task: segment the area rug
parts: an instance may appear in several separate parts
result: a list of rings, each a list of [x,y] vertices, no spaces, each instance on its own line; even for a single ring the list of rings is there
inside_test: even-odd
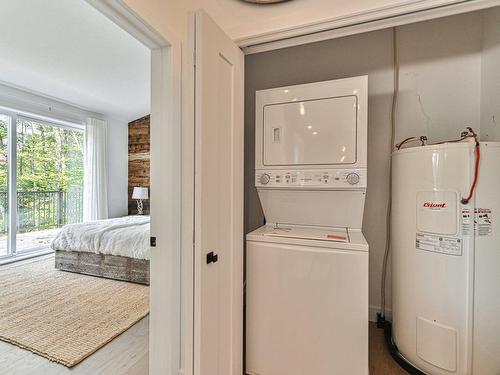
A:
[[[149,313],[149,287],[142,285],[59,271],[54,268],[54,257],[50,256],[38,260],[7,267],[0,267],[0,340],[8,342],[69,367],[74,366],[135,324]]]

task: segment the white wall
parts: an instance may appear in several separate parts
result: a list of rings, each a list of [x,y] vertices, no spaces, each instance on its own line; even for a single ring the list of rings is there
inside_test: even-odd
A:
[[[481,92],[481,136],[483,140],[500,141],[500,26],[500,8],[496,8],[484,13],[483,39],[482,75],[481,80],[482,89]]]
[[[42,0],[14,1],[2,0],[0,4],[0,13],[2,17],[0,24],[0,52],[0,80],[74,103],[104,115],[116,118],[135,118],[149,111],[150,91],[150,51],[133,37],[84,1],[52,1]]]
[[[107,119],[108,123],[108,131],[107,135],[108,145],[108,211],[110,217],[116,217],[128,215],[128,123],[123,121],[111,119]]]
[[[458,138],[468,125],[480,132],[481,52],[482,24],[482,12],[467,14],[404,26],[398,28],[398,44],[400,67],[400,85],[397,116],[396,143],[407,137],[425,135],[432,142]]]

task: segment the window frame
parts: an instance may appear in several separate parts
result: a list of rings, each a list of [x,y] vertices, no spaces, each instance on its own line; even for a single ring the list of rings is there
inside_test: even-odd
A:
[[[52,249],[35,249],[20,253],[18,253],[16,244],[17,236],[17,219],[18,215],[17,198],[17,122],[19,119],[38,122],[42,124],[64,129],[80,131],[85,135],[85,124],[60,120],[36,114],[0,106],[0,115],[8,116],[7,137],[8,141],[7,146],[7,200],[8,204],[7,217],[8,224],[7,233],[7,254],[0,256],[0,264],[32,257],[44,254],[52,253]]]

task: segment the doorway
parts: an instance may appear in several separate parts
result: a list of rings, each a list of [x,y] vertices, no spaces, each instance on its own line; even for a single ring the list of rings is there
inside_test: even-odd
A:
[[[150,303],[149,374],[171,374],[179,372],[180,356],[180,330],[181,224],[181,91],[180,83],[181,71],[181,49],[180,40],[172,34],[164,35],[151,28],[147,23],[120,1],[85,0],[115,23],[136,38],[151,50],[151,143],[150,147],[151,159],[150,171],[151,179],[151,241],[152,249],[150,267]]]
[[[181,140],[180,113],[180,42],[172,35],[160,35],[142,20],[121,1],[89,0],[88,3],[148,48],[151,52],[151,79],[152,83],[151,102],[151,217],[151,244],[154,248],[151,255],[150,322],[150,374],[177,373],[179,368],[180,274],[180,188],[181,184],[180,147]],[[75,124],[28,118],[22,113],[0,111],[0,132],[5,138],[9,162],[5,164],[6,188],[14,189],[15,194],[5,194],[5,207],[15,209],[14,215],[10,215],[2,226],[5,230],[5,237],[0,237],[4,245],[0,255],[23,254],[29,250],[22,247],[20,241],[24,232],[14,230],[16,221],[26,216],[25,227],[50,230],[52,226],[79,220],[79,204],[58,206],[57,202],[67,202],[66,191],[49,192],[42,189],[36,190],[36,196],[19,199],[17,195],[18,185],[23,182],[25,167],[22,161],[25,150],[19,143],[28,144],[35,138],[39,139],[41,144],[48,143],[49,138],[44,136],[51,132],[50,141],[54,139],[56,144],[63,144],[62,138],[80,139],[81,131]],[[71,165],[79,169],[80,154],[72,156]],[[70,183],[69,193],[76,192],[79,185],[77,179]],[[126,185],[111,178],[109,183],[122,186],[126,192]],[[74,49],[68,48],[72,53],[78,50],[78,43],[74,42]],[[50,107],[40,106],[45,111],[50,111]],[[80,202],[78,196],[71,202]],[[127,160],[125,154],[123,158],[125,165]],[[27,166],[30,171],[37,169]],[[85,1],[80,1],[89,9]],[[123,145],[126,150],[126,139]],[[53,270],[53,260],[50,266]],[[46,163],[44,167],[51,167]]]

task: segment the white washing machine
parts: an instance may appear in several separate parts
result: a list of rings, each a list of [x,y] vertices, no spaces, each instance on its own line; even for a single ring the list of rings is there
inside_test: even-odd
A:
[[[367,97],[367,76],[259,91],[256,94],[256,162],[255,181],[266,220],[266,225],[247,235],[246,354],[246,373],[252,375],[368,375],[368,245],[361,231],[366,189]]]

